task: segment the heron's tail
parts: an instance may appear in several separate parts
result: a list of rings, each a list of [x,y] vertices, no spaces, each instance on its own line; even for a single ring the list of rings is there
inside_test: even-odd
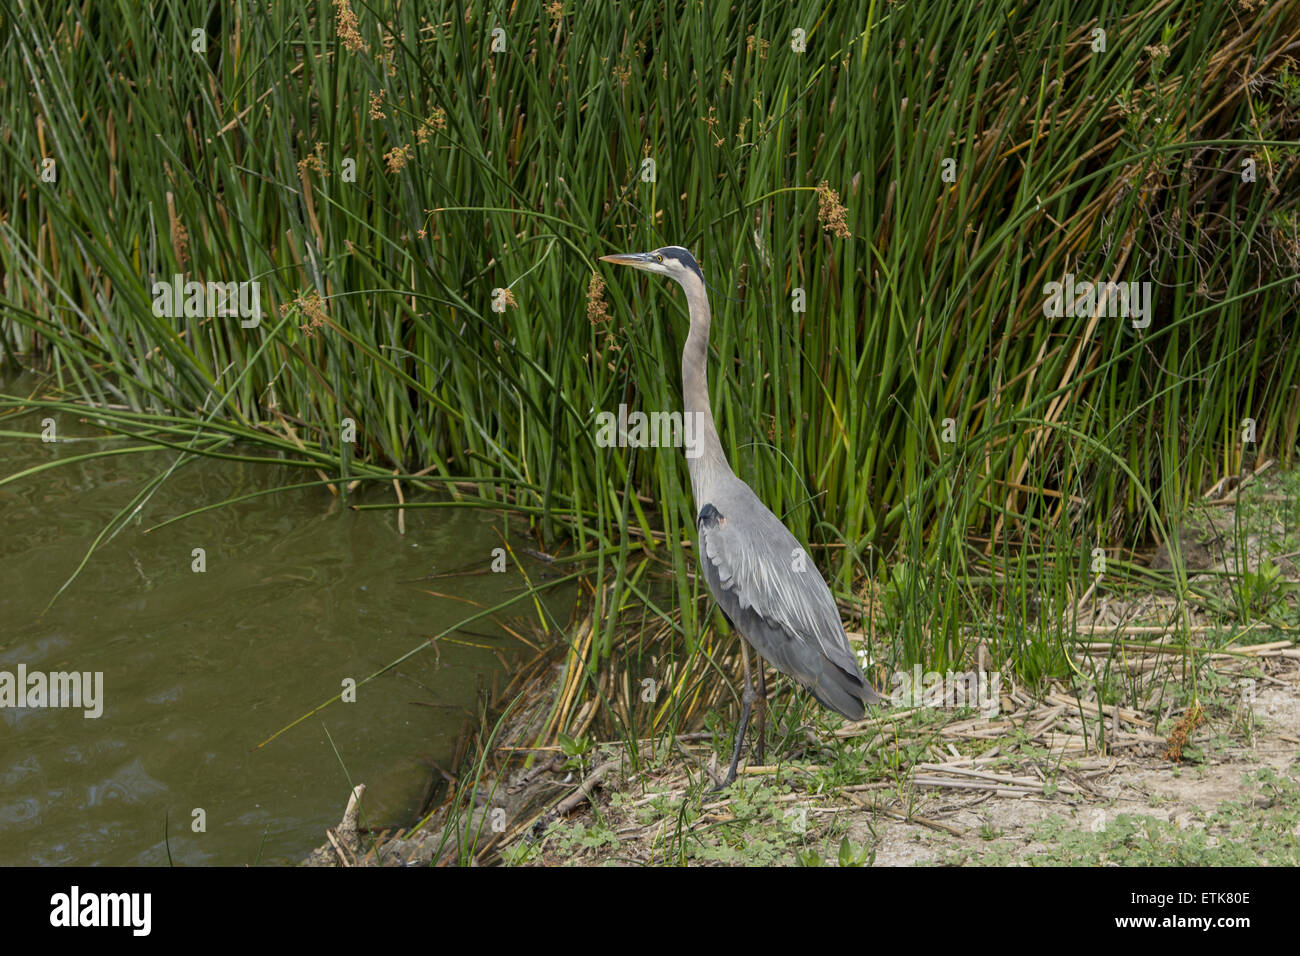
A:
[[[865,715],[866,706],[883,704],[888,701],[860,674],[848,671],[835,664],[828,662],[817,684],[808,688],[816,699],[824,706],[852,720],[861,720]]]

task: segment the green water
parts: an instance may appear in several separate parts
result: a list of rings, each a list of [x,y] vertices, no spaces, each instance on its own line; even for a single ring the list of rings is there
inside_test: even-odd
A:
[[[346,677],[359,682],[445,628],[521,592],[521,575],[489,572],[503,518],[463,509],[406,510],[406,535],[398,533],[396,511],[350,511],[323,488],[269,495],[145,532],[170,517],[226,498],[317,477],[294,469],[205,460],[178,469],[120,535],[102,547],[48,612],[45,607],[119,508],[175,459],[174,452],[147,453],[72,464],[0,487],[0,670],[103,672],[103,715],[91,720],[80,709],[0,707],[0,864],[157,864],[176,863],[237,865],[295,861],[325,840],[324,828],[339,823],[352,783],[366,783],[365,822],[377,827],[409,824],[438,765],[445,767],[478,693],[519,647],[488,617],[451,636],[477,646],[446,644],[420,653],[357,690],[355,703],[334,703],[258,750],[256,745],[339,692]],[[0,476],[104,445],[43,443],[0,438]],[[530,601],[504,617],[527,630]],[[374,486],[360,501],[392,501],[392,489]],[[40,427],[33,415],[0,426],[30,432]],[[60,436],[94,433],[71,421],[59,421]],[[560,586],[547,598],[558,611],[573,597]],[[192,569],[194,548],[206,551],[206,572]],[[195,833],[196,810],[202,810],[207,828]]]

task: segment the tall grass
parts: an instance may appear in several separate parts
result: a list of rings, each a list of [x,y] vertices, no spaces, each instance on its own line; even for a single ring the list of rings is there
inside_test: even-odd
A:
[[[1300,358],[1295,305],[1300,289],[1300,5],[1270,4],[1247,14],[1234,2],[976,4],[771,2],[642,4],[326,3],[21,5],[5,0],[0,138],[0,335],[7,356],[46,373],[58,400],[115,408],[114,429],[148,436],[174,417],[192,438],[219,429],[342,479],[398,473],[447,487],[462,503],[515,506],[546,546],[587,555],[613,589],[595,588],[597,635],[581,664],[612,652],[624,624],[656,621],[694,648],[703,607],[683,548],[695,522],[680,452],[596,447],[595,415],[624,403],[647,411],[678,409],[684,304],[676,289],[620,273],[592,293],[597,255],[678,243],[694,249],[715,292],[711,379],[715,412],[732,465],[810,546],[842,595],[869,578],[897,659],[960,659],[976,613],[1021,602],[1020,625],[989,636],[1024,667],[1054,652],[1023,622],[1085,588],[1093,547],[1119,557],[1211,480],[1256,456],[1291,458],[1300,428]],[[261,281],[264,320],[249,330],[230,317],[157,318],[151,310],[153,281],[179,273],[197,281]],[[1044,317],[1044,285],[1068,272],[1083,280],[1152,282],[1150,327],[1110,316]],[[643,554],[674,575],[666,597],[631,566]],[[340,440],[344,418],[357,422],[355,448]],[[1256,421],[1254,444],[1241,441],[1244,418]]]

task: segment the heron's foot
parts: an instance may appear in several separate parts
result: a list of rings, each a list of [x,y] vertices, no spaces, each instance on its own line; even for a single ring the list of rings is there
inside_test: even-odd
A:
[[[709,792],[715,794],[727,789],[736,780],[742,742],[742,738],[738,736],[733,751],[732,759],[728,769],[727,775],[721,783],[711,789]]]

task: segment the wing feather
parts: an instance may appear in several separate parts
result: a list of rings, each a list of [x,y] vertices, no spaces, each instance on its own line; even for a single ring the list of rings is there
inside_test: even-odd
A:
[[[864,680],[845,634],[835,602],[823,578],[791,533],[738,478],[731,486],[717,490],[698,516],[700,568],[714,596],[734,627],[766,660],[810,690],[822,704],[852,719],[862,718],[865,704],[881,699]]]

